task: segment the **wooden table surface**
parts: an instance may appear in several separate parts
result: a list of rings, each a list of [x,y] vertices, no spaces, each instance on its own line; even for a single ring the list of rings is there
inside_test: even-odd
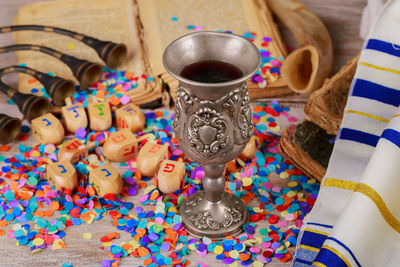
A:
[[[15,240],[4,236],[0,238],[0,266],[60,266],[64,263],[69,262],[76,266],[101,266],[101,262],[108,257],[107,252],[99,249],[101,245],[100,238],[109,233],[117,230],[111,223],[111,218],[107,215],[101,220],[90,225],[86,224],[67,228],[65,240],[67,248],[55,251],[47,249],[32,255],[27,246],[14,247]],[[331,34],[333,42],[335,58],[334,63],[334,73],[361,50],[363,41],[359,36],[359,27],[362,9],[366,4],[367,0],[303,0],[303,2],[323,20]],[[37,2],[37,0],[0,0],[0,25],[9,25],[20,6],[28,3]],[[292,115],[299,118],[305,118],[302,109],[306,100],[306,96],[294,96],[276,99],[290,106]],[[199,261],[204,262],[211,266],[224,266],[221,261],[217,261],[214,254],[208,254],[206,258],[201,258],[195,252],[187,258],[195,265]],[[17,108],[6,103],[6,98],[1,94],[0,99],[0,113],[6,113],[13,116],[20,117]],[[16,57],[11,53],[0,55],[1,68],[16,63]],[[138,266],[142,264],[141,260],[131,257],[122,258],[120,266]],[[0,47],[13,42],[10,34],[1,34],[0,39]],[[293,39],[288,31],[282,27],[283,35],[288,44],[295,46]],[[116,243],[130,240],[130,236],[126,232],[121,232],[121,238]],[[290,263],[281,263],[275,260],[268,266],[288,266]],[[16,151],[18,143],[14,142],[11,151],[3,154],[10,156]],[[87,232],[93,233],[92,239],[86,240],[82,238],[82,234]],[[32,144],[34,140],[30,137],[24,144]],[[270,177],[273,183],[283,183],[277,179]],[[7,79],[15,84],[15,76]],[[137,197],[128,199],[135,203],[137,201]],[[288,125],[282,122],[281,127]],[[264,221],[262,228],[267,226]],[[4,230],[11,230],[10,226]]]

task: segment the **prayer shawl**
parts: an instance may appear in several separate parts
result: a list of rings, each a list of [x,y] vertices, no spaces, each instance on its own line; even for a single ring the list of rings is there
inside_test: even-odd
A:
[[[296,267],[311,266],[377,266],[381,267],[400,266],[400,93],[400,0],[392,0],[385,4],[376,23],[365,42],[352,84],[340,129],[338,133],[325,177],[322,181],[319,195],[313,209],[305,219],[299,237],[294,259],[292,265]]]
[[[368,0],[368,4],[367,5],[364,9],[362,15],[360,29],[360,36],[365,40],[375,22],[382,8],[386,1],[387,0]]]

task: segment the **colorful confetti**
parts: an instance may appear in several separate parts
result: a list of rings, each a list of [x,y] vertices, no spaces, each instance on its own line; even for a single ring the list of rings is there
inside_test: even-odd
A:
[[[67,246],[63,240],[65,228],[99,220],[108,213],[112,219],[112,224],[120,231],[124,231],[132,235],[132,241],[114,244],[112,240],[120,238],[118,232],[110,233],[100,239],[103,248],[109,251],[110,259],[104,260],[102,266],[114,266],[128,255],[142,259],[144,266],[177,265],[186,266],[190,263],[186,256],[193,253],[203,257],[211,253],[224,264],[234,264],[260,266],[275,259],[284,262],[290,261],[292,256],[288,249],[296,244],[297,236],[304,217],[311,209],[316,199],[319,188],[317,181],[308,178],[281,156],[277,147],[279,140],[279,132],[278,117],[286,118],[290,122],[296,119],[289,115],[289,108],[281,106],[278,102],[273,102],[269,105],[261,103],[253,107],[253,121],[258,144],[255,158],[248,161],[237,158],[234,172],[227,173],[226,191],[241,198],[248,204],[254,199],[258,199],[258,204],[249,206],[250,223],[244,226],[244,233],[236,237],[228,237],[219,241],[212,241],[207,238],[190,238],[183,225],[177,209],[184,198],[203,188],[201,182],[204,172],[198,164],[190,162],[177,146],[177,140],[172,136],[171,122],[174,115],[170,111],[152,111],[145,114],[147,128],[138,134],[153,133],[158,143],[170,143],[170,159],[175,160],[182,158],[186,163],[185,187],[170,195],[162,195],[148,177],[143,177],[136,172],[136,158],[119,166],[125,170],[122,176],[125,184],[121,197],[100,198],[94,195],[94,190],[86,181],[88,164],[93,167],[104,164],[104,157],[99,149],[92,150],[87,158],[75,164],[80,177],[80,184],[75,192],[57,191],[50,187],[42,175],[49,158],[56,157],[58,148],[52,145],[27,146],[19,144],[20,153],[12,157],[2,159],[3,165],[0,170],[1,183],[0,202],[0,228],[13,223],[13,231],[7,232],[7,236],[16,239],[18,245],[28,245],[34,254],[44,248],[59,249]],[[74,135],[84,142],[96,142],[100,146],[115,129],[111,128],[104,132],[91,132]],[[132,203],[123,201],[124,197],[139,195],[140,206],[133,207]],[[287,181],[286,186],[275,186],[271,179],[275,176],[279,179]],[[60,212],[61,218],[46,220],[55,212]],[[83,233],[83,239],[91,239],[91,233]],[[262,229],[255,222],[264,222]],[[35,223],[34,230],[27,222]],[[81,100],[85,99],[83,93],[79,93]],[[140,144],[141,148],[148,140],[144,140]],[[200,262],[195,266],[208,266]]]

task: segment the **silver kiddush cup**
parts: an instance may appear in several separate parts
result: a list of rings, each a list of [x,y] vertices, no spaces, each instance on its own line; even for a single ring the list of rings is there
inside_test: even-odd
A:
[[[232,34],[213,32],[195,32],[181,37],[172,42],[165,50],[163,56],[163,64],[167,71],[179,81],[173,124],[174,132],[184,153],[192,160],[201,164],[205,173],[202,182],[204,189],[190,196],[181,204],[179,211],[187,230],[195,236],[205,236],[216,239],[240,233],[243,227],[248,221],[249,214],[245,203],[239,198],[224,191],[226,182],[224,172],[226,163],[239,156],[253,134],[252,116],[246,81],[250,77],[257,71],[261,60],[260,54],[256,46],[241,36]],[[181,76],[182,69],[194,63],[205,61],[221,61],[237,67],[243,74],[240,78],[219,83],[207,83],[190,80]]]

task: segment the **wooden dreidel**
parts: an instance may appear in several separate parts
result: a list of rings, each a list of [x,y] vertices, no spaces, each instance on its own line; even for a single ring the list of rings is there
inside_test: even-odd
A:
[[[109,160],[119,162],[123,162],[128,161],[133,158],[137,155],[137,147],[139,142],[149,137],[149,135],[144,135],[138,138],[132,133],[130,129],[125,129],[117,131],[111,134],[105,142],[103,146],[103,153],[105,157]]]
[[[247,159],[251,159],[255,157],[256,149],[257,146],[256,141],[256,136],[252,136],[247,144],[243,150],[240,156],[241,156]]]
[[[62,188],[67,189],[73,190],[78,184],[78,179],[76,171],[72,164],[68,161],[64,160],[63,161],[55,162],[47,165],[46,172],[46,178],[50,183],[52,185],[58,190]]]
[[[63,140],[64,136],[64,129],[61,123],[55,116],[49,113],[43,115],[32,120],[32,128],[33,136],[39,143],[44,144],[58,144]]]
[[[66,105],[67,106],[62,107],[61,112],[64,122],[67,131],[74,133],[80,128],[86,129],[88,124],[87,116],[85,110],[81,104],[72,104],[70,97],[65,99]]]
[[[177,191],[180,188],[185,176],[185,164],[180,161],[164,160],[161,164],[157,176],[158,188],[162,193],[166,194],[170,194]]]
[[[91,169],[89,175],[89,183],[94,187],[96,191],[99,196],[103,196],[107,194],[113,194],[117,195],[120,194],[123,188],[123,183],[122,178],[116,169],[109,164],[105,164],[107,165],[100,166],[94,169]]]
[[[234,159],[232,160],[226,164],[225,171],[228,171],[230,173],[235,173],[237,171],[236,160],[237,159]]]
[[[137,167],[141,174],[145,176],[152,177],[156,174],[162,161],[168,158],[168,149],[169,145],[167,142],[163,145],[155,144],[157,143],[147,142],[140,150],[138,154],[137,161]]]
[[[83,159],[88,156],[88,151],[95,146],[95,143],[90,143],[86,145],[84,144],[79,140],[75,138],[72,139],[67,141],[68,142],[63,143],[59,150],[58,155],[58,160],[60,161],[64,161],[64,160],[68,161],[72,163],[75,163]]]
[[[88,113],[90,124],[90,128],[94,131],[104,131],[110,128],[112,124],[112,115],[110,105],[106,102],[102,102],[104,103],[92,103],[88,105]]]
[[[133,132],[138,132],[142,130],[144,128],[145,124],[145,117],[140,108],[134,104],[130,103],[130,104],[125,105],[115,111],[117,127],[119,129],[123,129],[127,128],[131,130]]]

